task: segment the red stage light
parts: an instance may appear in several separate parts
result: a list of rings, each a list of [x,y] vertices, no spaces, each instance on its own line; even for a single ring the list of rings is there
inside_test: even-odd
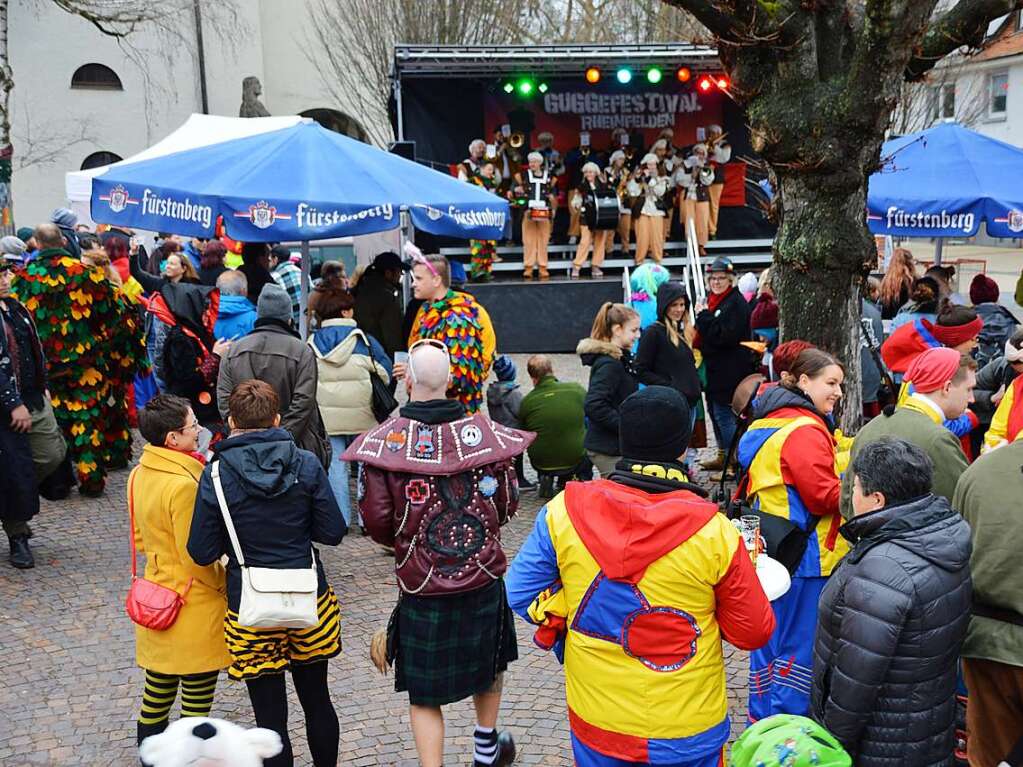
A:
[[[684,83],[689,81],[691,78],[691,70],[687,67],[684,66],[679,68],[676,73],[677,80]]]
[[[719,76],[716,82],[717,87],[722,90],[727,90],[730,84],[729,77],[721,75],[723,76]]]
[[[710,77],[706,76],[702,76],[698,82],[698,87],[702,92],[707,92],[713,87],[714,83]]]
[[[599,82],[601,78],[601,70],[597,67],[588,67],[585,72],[585,77],[588,83],[595,84]]]

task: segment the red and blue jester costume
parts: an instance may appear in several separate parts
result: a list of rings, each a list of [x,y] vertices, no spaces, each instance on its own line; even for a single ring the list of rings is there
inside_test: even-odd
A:
[[[675,767],[719,767],[730,731],[721,639],[748,650],[766,643],[775,625],[771,609],[736,529],[697,488],[687,483],[680,467],[637,463],[629,471],[617,470],[610,479],[570,484],[538,513],[534,529],[516,557],[505,581],[512,610],[538,626],[536,643],[563,658],[574,756],[580,767],[616,767],[630,765],[671,765]]]

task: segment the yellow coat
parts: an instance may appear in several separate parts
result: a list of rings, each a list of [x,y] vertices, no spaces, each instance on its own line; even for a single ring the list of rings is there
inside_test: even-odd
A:
[[[134,497],[135,535],[137,551],[145,556],[144,578],[184,594],[190,579],[192,583],[176,622],[167,630],[155,631],[136,625],[136,657],[138,665],[150,671],[178,675],[202,673],[226,668],[231,662],[225,642],[223,622],[227,606],[225,572],[219,562],[202,568],[192,561],[186,550],[198,485],[204,466],[191,455],[146,444],[130,485]]]

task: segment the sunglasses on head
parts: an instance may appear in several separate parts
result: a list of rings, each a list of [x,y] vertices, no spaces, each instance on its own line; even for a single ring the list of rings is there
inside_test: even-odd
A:
[[[430,346],[442,350],[450,362],[450,353],[446,345],[438,339],[426,338],[415,341],[409,348],[408,353],[408,371],[411,379],[415,384],[418,380],[413,367],[413,354],[416,349],[423,346]]]

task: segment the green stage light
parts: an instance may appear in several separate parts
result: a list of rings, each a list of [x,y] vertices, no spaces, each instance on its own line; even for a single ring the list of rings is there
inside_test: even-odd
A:
[[[656,67],[652,67],[646,71],[646,77],[649,83],[654,84],[661,82],[662,78],[662,70]]]
[[[503,87],[504,93],[511,94],[514,90],[514,85],[510,82],[506,82]]]
[[[521,95],[526,96],[530,95],[533,91],[534,85],[532,81],[528,79],[523,79],[518,82],[517,87],[518,90]]]
[[[630,69],[626,68],[622,68],[617,70],[616,77],[619,83],[623,84],[627,84],[631,82],[632,78],[632,73]]]
[[[545,93],[548,91],[548,87],[547,83],[543,82],[539,83],[538,88],[537,88],[540,93]]]

